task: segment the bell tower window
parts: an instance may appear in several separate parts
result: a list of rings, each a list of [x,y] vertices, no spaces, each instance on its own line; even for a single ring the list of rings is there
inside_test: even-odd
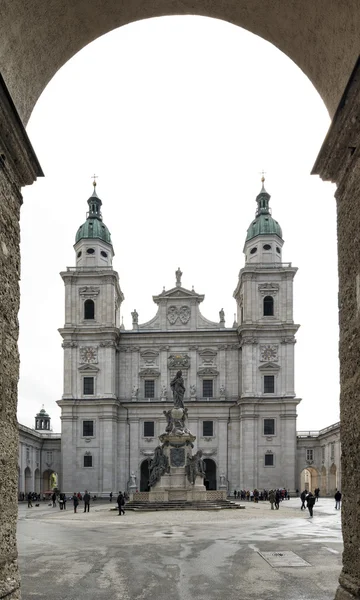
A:
[[[273,316],[274,314],[274,298],[271,296],[267,296],[264,298],[263,305],[263,315],[266,316]]]
[[[95,317],[95,304],[93,300],[89,299],[87,299],[84,304],[84,319],[94,319]]]

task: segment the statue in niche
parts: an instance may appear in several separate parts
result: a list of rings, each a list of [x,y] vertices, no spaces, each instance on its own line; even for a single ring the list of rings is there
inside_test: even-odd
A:
[[[196,476],[205,477],[205,463],[202,457],[202,450],[198,450],[194,456],[188,459],[188,463],[186,466],[186,472],[189,482],[194,485],[196,480]]]
[[[151,461],[149,465],[149,469],[150,473],[149,482],[150,487],[153,487],[160,479],[164,474],[170,472],[168,459],[166,455],[165,455],[161,446],[156,446],[154,453],[154,457]]]
[[[224,473],[220,474],[220,486],[225,486],[226,484],[226,479],[224,474],[222,474]]]
[[[175,271],[176,279],[176,286],[181,286],[181,279],[182,273],[180,269],[180,267],[179,266],[176,272]]]
[[[191,396],[195,396],[196,392],[196,387],[195,385],[191,385],[190,388],[190,394]]]
[[[222,307],[220,311],[219,310],[220,323],[224,323],[225,321],[225,313]]]
[[[182,372],[180,369],[176,374],[176,375],[173,379],[170,384],[173,394],[173,400],[175,408],[180,408],[184,409],[184,396],[185,392],[184,381],[182,376]]]
[[[161,398],[167,398],[168,394],[167,391],[167,387],[164,385],[162,385],[161,396]]]
[[[132,471],[130,475],[130,486],[132,487],[136,487],[136,476],[134,471]]]
[[[226,391],[225,385],[223,384],[222,384],[219,389],[220,393],[220,396],[224,396]]]
[[[134,399],[138,398],[139,388],[135,386],[137,385],[134,385],[132,391],[132,396],[130,396]]]
[[[138,313],[136,309],[135,308],[133,312],[131,312],[132,320],[133,325],[137,325],[138,323],[138,317],[139,317]]]

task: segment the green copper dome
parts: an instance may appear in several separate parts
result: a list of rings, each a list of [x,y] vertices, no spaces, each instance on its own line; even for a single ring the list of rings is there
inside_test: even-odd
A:
[[[76,234],[75,244],[82,239],[100,239],[109,244],[112,245],[110,232],[102,220],[101,209],[102,202],[96,193],[95,186],[94,187],[94,191],[92,195],[88,200],[89,210],[86,221],[79,228]]]
[[[276,235],[282,239],[282,231],[278,222],[272,218],[269,206],[270,195],[266,191],[264,187],[264,178],[263,181],[262,188],[256,199],[258,205],[255,218],[247,230],[246,242],[249,241],[259,235]]]

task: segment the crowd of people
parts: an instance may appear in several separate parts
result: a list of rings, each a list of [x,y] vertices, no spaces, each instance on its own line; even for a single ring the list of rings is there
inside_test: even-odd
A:
[[[76,513],[79,506],[83,501],[84,508],[84,512],[90,512],[90,503],[97,500],[96,494],[91,497],[90,493],[86,490],[83,496],[80,492],[75,492],[71,495],[67,495],[56,490],[51,493],[41,495],[31,492],[25,494],[23,493],[19,494],[19,500],[23,501],[27,500],[29,509],[33,507],[33,502],[50,501],[49,506],[55,508],[58,506],[60,510],[66,510],[66,505],[68,501],[72,501],[74,513]],[[128,493],[119,491],[117,498],[117,502],[119,510],[119,515],[125,514],[125,504],[129,499]],[[111,491],[108,497],[111,503],[114,495]]]
[[[266,501],[269,499],[269,495],[270,491],[265,489],[261,491],[256,489],[252,490],[239,490],[241,491],[234,490],[233,494],[235,499],[250,501],[254,501],[256,504],[260,501]],[[290,500],[290,494],[287,489],[282,488],[274,491],[278,492],[279,502],[283,500]]]

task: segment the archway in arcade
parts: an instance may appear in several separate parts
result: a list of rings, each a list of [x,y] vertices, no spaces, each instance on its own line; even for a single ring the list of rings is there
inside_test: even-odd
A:
[[[32,478],[31,471],[29,467],[26,467],[24,474],[25,480],[25,494],[27,494],[34,491],[32,488]]]
[[[304,490],[310,491],[314,493],[315,488],[319,487],[319,474],[317,470],[313,467],[306,467],[301,471],[300,478],[301,483],[300,486],[301,491]]]
[[[204,460],[205,464],[205,475],[204,484],[207,490],[216,490],[217,488],[217,472],[216,465],[215,461],[209,458],[208,458]]]
[[[41,490],[41,481],[40,470],[38,469],[36,469],[34,475],[34,484],[35,486],[34,491],[38,494],[40,494]]]
[[[327,475],[326,468],[323,466],[321,470],[321,477],[320,494],[323,496],[327,495]]]
[[[330,468],[329,471],[329,493],[333,495],[338,487],[337,478],[337,468],[335,464],[333,463]]]
[[[53,489],[57,488],[58,482],[58,478],[57,473],[49,469],[43,472],[41,493],[51,492]]]
[[[147,459],[142,462],[140,470],[140,492],[146,492],[150,490],[149,483],[150,474],[149,467],[150,461]]]

